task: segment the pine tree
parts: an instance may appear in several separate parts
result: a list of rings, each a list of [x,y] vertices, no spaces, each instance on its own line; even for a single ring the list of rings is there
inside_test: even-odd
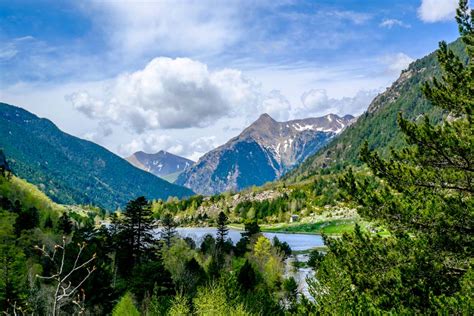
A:
[[[216,239],[218,247],[223,248],[226,238],[228,234],[228,230],[229,230],[227,226],[228,217],[221,211],[218,216],[217,223],[217,237]]]
[[[355,234],[339,240],[326,239],[329,250],[325,258],[316,264],[317,279],[311,283],[322,313],[332,306],[337,306],[339,313],[349,310],[378,310],[421,313],[438,312],[450,314],[465,313],[472,304],[472,269],[474,242],[473,236],[474,212],[473,191],[474,167],[474,128],[472,117],[474,106],[474,10],[469,14],[466,0],[461,0],[457,15],[462,40],[466,46],[467,60],[463,60],[452,52],[446,43],[442,42],[437,53],[442,75],[423,85],[422,92],[431,104],[446,111],[442,122],[433,122],[426,116],[413,122],[399,114],[398,122],[408,145],[400,150],[392,150],[392,157],[388,160],[384,159],[366,143],[361,150],[361,160],[366,163],[378,180],[348,172],[340,184],[361,207],[359,213],[372,221],[382,223],[392,233],[388,239],[371,236],[357,228]]]
[[[72,234],[71,233],[73,228],[73,224],[68,215],[65,211],[59,219],[58,226],[58,228],[66,235]]]
[[[142,256],[154,241],[152,232],[155,227],[153,221],[151,207],[150,203],[144,197],[140,197],[129,202],[126,207],[119,225],[119,241],[122,245],[122,247],[120,255],[124,261],[122,265],[122,268],[130,269],[141,262],[141,258]]]
[[[162,226],[162,229],[160,235],[162,240],[164,240],[166,245],[170,248],[173,239],[176,235],[177,231],[176,230],[177,225],[174,220],[172,215],[170,213],[166,213],[163,217],[161,222]]]

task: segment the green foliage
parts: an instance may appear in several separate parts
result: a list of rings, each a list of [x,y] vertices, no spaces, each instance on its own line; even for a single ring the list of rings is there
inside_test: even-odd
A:
[[[120,300],[114,308],[112,314],[112,316],[140,316],[140,313],[134,304],[132,296],[128,291]]]
[[[370,176],[357,175],[350,170],[340,182],[351,198],[360,204],[359,213],[370,220],[382,222],[392,234],[386,238],[362,232],[357,225],[353,235],[345,235],[339,240],[325,239],[329,252],[324,258],[315,260],[316,276],[310,283],[319,312],[342,314],[367,312],[371,313],[430,314],[471,314],[473,309],[472,267],[474,243],[472,229],[474,222],[473,178],[474,174],[474,128],[472,114],[474,106],[474,11],[469,15],[466,1],[461,0],[458,18],[462,39],[467,48],[467,66],[463,57],[457,56],[443,41],[437,53],[442,73],[423,85],[423,93],[430,104],[445,113],[441,121],[434,120],[427,115],[414,121],[399,114],[398,123],[405,138],[405,146],[391,150],[390,158],[386,159],[379,152],[370,150],[368,143],[363,146],[360,153],[361,160],[367,164],[378,180],[374,181]]]
[[[197,296],[194,298],[193,303],[196,311],[196,315],[200,315],[204,316],[211,315],[224,315],[241,316],[250,315],[245,309],[242,304],[234,305],[228,300],[227,296],[226,291],[222,284],[218,283],[214,283],[209,286],[200,288],[198,291]]]
[[[168,315],[172,316],[176,316],[191,315],[191,310],[190,305],[186,297],[180,294],[179,294],[174,297],[174,298],[170,309],[168,313]]]
[[[138,264],[142,262],[142,257],[153,242],[153,237],[152,232],[155,227],[152,216],[150,203],[143,197],[138,197],[138,198],[127,203],[123,216],[116,224],[117,236],[116,240],[118,249],[118,264],[121,272],[127,274]]]
[[[177,225],[174,220],[172,215],[170,213],[166,213],[163,217],[161,221],[162,229],[160,233],[162,241],[163,239],[167,246],[168,247],[170,247],[172,243],[173,238],[176,236],[176,229]]]

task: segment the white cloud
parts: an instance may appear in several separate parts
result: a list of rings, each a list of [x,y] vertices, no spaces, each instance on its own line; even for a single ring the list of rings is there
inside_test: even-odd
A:
[[[200,137],[190,142],[184,142],[176,138],[166,134],[159,134],[152,132],[147,132],[132,139],[129,143],[120,145],[118,149],[119,153],[125,157],[130,155],[138,151],[143,151],[149,153],[155,153],[162,150],[178,155],[183,156],[196,162],[202,155],[217,147],[216,136],[208,136]]]
[[[418,9],[418,16],[422,21],[431,23],[436,22],[450,20],[454,18],[458,2],[457,0],[422,0],[420,7]]]
[[[408,24],[407,24],[400,20],[396,19],[385,19],[378,25],[381,27],[387,28],[390,29],[394,27],[395,26],[397,26],[405,28],[409,28],[412,26]]]
[[[291,106],[289,102],[285,96],[281,94],[281,92],[277,90],[272,90],[265,98],[262,103],[260,107],[260,113],[267,113],[273,118],[278,121],[284,121],[288,120],[291,108]]]
[[[388,55],[385,56],[380,59],[381,63],[386,65],[386,71],[391,74],[398,75],[399,75],[401,71],[406,69],[409,65],[411,63],[415,60],[409,56],[405,54],[400,52],[400,53]]]
[[[206,127],[222,117],[231,117],[245,112],[245,108],[256,107],[260,99],[260,89],[259,85],[244,77],[240,71],[231,69],[225,69],[211,72],[205,64],[186,58],[171,59],[163,57],[153,59],[143,70],[119,76],[103,93],[103,98],[95,98],[86,92],[77,92],[66,97],[76,109],[91,118],[99,119],[106,123],[125,123],[133,132],[141,133],[150,129],[160,129],[199,127]]]
[[[296,110],[295,116],[302,118],[312,116],[322,116],[331,113],[339,115],[344,115],[349,114],[358,115],[367,109],[370,103],[379,92],[378,90],[360,90],[354,97],[332,98],[328,97],[327,91],[324,89],[312,89],[302,94],[301,99],[302,106]]]
[[[168,52],[186,52],[191,53],[198,52],[218,51],[237,40],[240,36],[239,17],[237,13],[239,9],[238,2],[231,2],[183,1],[109,1],[91,0],[92,6],[86,6],[87,11],[92,7],[98,24],[108,34],[111,45],[127,54],[140,54],[158,49]]]
[[[365,23],[369,21],[372,17],[373,16],[367,13],[358,12],[346,10],[336,10],[334,11],[328,11],[326,14],[329,16],[337,18],[343,20],[347,20],[357,25],[360,25]]]

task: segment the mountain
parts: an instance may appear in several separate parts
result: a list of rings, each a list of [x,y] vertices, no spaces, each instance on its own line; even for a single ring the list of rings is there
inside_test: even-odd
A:
[[[150,154],[140,151],[139,151],[126,158],[126,160],[136,167],[151,173],[157,176],[164,178],[171,176],[177,177],[181,173],[193,165],[194,163],[193,161],[164,151],[160,151],[154,154]]]
[[[65,204],[93,204],[111,210],[125,205],[128,200],[143,195],[150,199],[165,199],[171,196],[183,197],[193,195],[192,190],[171,184],[149,173],[134,167],[125,160],[96,144],[67,134],[58,129],[51,121],[41,118],[20,108],[0,102],[0,146],[4,151],[11,169],[18,176],[36,185],[54,201]]]
[[[307,159],[304,163],[287,174],[285,178],[292,181],[302,180],[323,169],[330,168],[340,170],[349,165],[360,165],[361,163],[358,158],[361,146],[367,140],[371,149],[375,149],[384,156],[388,155],[391,147],[398,148],[405,143],[397,123],[397,116],[400,112],[407,118],[415,120],[425,114],[434,120],[439,120],[443,114],[439,109],[433,108],[429,102],[424,98],[421,89],[422,83],[440,74],[440,71],[435,52],[434,52],[412,63],[388,89],[373,100],[364,114],[359,117],[355,123],[345,130],[336,138],[329,143],[326,147]],[[467,57],[464,51],[465,46],[458,40],[450,44],[450,48],[459,56],[467,62]]]
[[[255,185],[261,185],[269,181],[273,181],[314,153],[353,122],[354,118],[350,115],[342,117],[332,114],[318,118],[310,118],[285,122],[277,122],[267,114],[263,114],[239,135],[221,146],[203,156],[196,164],[181,174],[175,183],[188,187],[201,194],[214,194],[231,190],[238,190]]]

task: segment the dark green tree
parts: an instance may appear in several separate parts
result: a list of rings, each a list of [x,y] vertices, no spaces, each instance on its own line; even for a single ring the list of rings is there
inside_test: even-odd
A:
[[[221,211],[218,216],[217,221],[217,236],[216,240],[218,247],[223,248],[226,238],[228,234],[228,230],[227,224],[228,218],[225,214],[225,213]]]
[[[11,170],[8,163],[3,151],[3,150],[0,149],[0,176],[2,176],[6,178],[11,174]]]
[[[23,230],[29,230],[35,228],[39,226],[39,214],[38,210],[34,207],[32,207],[25,210],[20,211],[17,218],[16,219],[14,227],[15,227],[15,233],[18,237],[19,236]]]
[[[176,229],[177,225],[173,218],[173,217],[170,213],[166,213],[163,217],[161,221],[162,229],[160,235],[161,238],[165,243],[168,247],[170,247],[172,243],[173,238],[175,237],[177,233]]]
[[[251,221],[246,221],[244,225],[244,230],[245,230],[242,234],[241,232],[242,237],[246,237],[250,239],[261,231],[259,226],[256,220],[249,220]]]
[[[58,229],[62,231],[65,235],[68,235],[72,233],[73,228],[73,224],[70,218],[66,212],[64,212],[59,219],[58,224]]]
[[[150,203],[143,197],[138,197],[138,198],[129,202],[126,207],[119,225],[119,235],[118,242],[120,246],[120,250],[118,254],[122,261],[120,269],[122,269],[122,272],[128,271],[141,262],[142,257],[154,242],[153,233],[154,225]]]
[[[390,160],[384,159],[366,143],[361,150],[361,160],[366,163],[378,180],[348,172],[341,181],[341,185],[353,200],[360,204],[359,213],[369,220],[383,224],[391,233],[390,238],[382,238],[363,233],[358,227],[352,236],[347,235],[341,240],[325,239],[329,250],[324,259],[316,263],[316,278],[311,284],[321,313],[374,312],[464,314],[472,311],[473,279],[472,265],[474,244],[473,234],[474,214],[473,189],[474,169],[474,128],[472,114],[474,106],[474,11],[469,12],[466,0],[461,0],[457,15],[462,40],[466,46],[467,60],[463,60],[452,52],[446,43],[442,42],[437,53],[442,75],[423,85],[422,91],[429,102],[434,106],[444,110],[445,115],[441,122],[433,122],[426,116],[413,122],[399,115],[398,122],[406,141],[406,147],[392,151]]]
[[[255,270],[251,264],[247,259],[244,264],[240,269],[238,273],[237,279],[239,283],[244,291],[250,291],[254,289],[257,284],[257,274]]]

